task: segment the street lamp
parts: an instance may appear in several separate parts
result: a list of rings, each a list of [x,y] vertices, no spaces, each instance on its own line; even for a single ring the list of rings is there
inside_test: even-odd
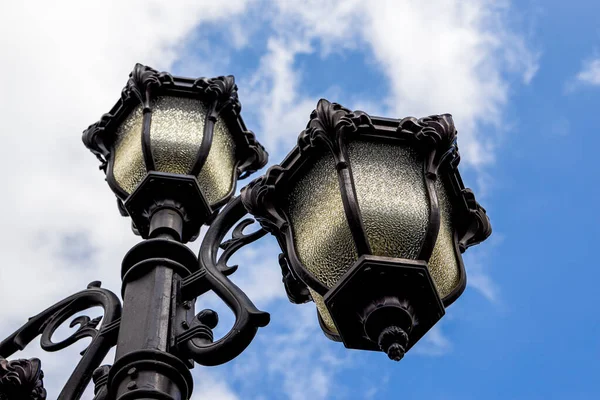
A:
[[[292,284],[287,285],[291,301],[298,303],[314,300],[317,306],[319,321],[327,337],[342,342],[349,348],[385,351],[393,360],[399,360],[444,314],[444,310],[465,290],[466,278],[461,252],[489,236],[491,229],[484,209],[477,204],[471,191],[465,189],[457,169],[459,158],[456,142],[456,131],[450,114],[419,119],[407,118],[401,120],[373,117],[359,111],[353,112],[327,100],[320,100],[296,146],[280,165],[271,167],[266,174],[242,189],[242,201],[264,228],[276,236],[284,253],[281,260]]]
[[[133,231],[144,239],[126,254],[121,267],[123,308],[117,296],[95,283],[38,314],[0,344],[0,399],[45,399],[39,360],[5,360],[40,335],[42,349],[55,352],[85,337],[93,338],[58,399],[78,399],[93,377],[96,399],[189,399],[194,388],[190,370],[197,363],[211,366],[231,361],[247,347],[260,327],[268,325],[270,315],[257,309],[246,295],[227,278],[236,270],[226,263],[235,252],[270,232],[276,237],[282,250],[279,260],[286,292],[292,303],[316,302],[319,323],[328,338],[343,342],[346,347],[386,352],[391,359],[398,360],[444,315],[445,308],[460,296],[467,283],[461,253],[490,236],[491,228],[485,212],[469,189],[465,189],[457,169],[459,158],[454,125],[450,115],[397,119],[373,117],[321,99],[298,143],[283,161],[242,189],[240,196],[233,198],[237,182],[266,165],[268,155],[242,121],[234,77],[182,79],[137,63],[115,107],[83,133],[84,144],[98,157],[110,188],[116,193],[120,214],[131,217]],[[195,311],[195,299],[209,291],[215,292],[235,313],[235,323],[228,333],[214,342],[212,331],[219,321],[214,310]],[[100,318],[78,317],[70,324],[79,329],[62,342],[52,342],[53,332],[76,313],[93,306],[102,306],[105,313],[99,328]],[[197,258],[185,244],[197,238],[202,224],[209,225]],[[253,220],[245,218],[249,212],[262,226],[251,234],[243,231]],[[114,365],[99,366],[109,350],[116,345]],[[231,240],[224,237],[233,228]]]

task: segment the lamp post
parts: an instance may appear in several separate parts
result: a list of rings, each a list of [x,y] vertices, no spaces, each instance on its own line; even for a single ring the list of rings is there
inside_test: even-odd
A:
[[[133,231],[144,239],[125,255],[121,269],[123,302],[98,282],[39,313],[0,344],[0,399],[45,399],[40,360],[5,360],[40,335],[42,349],[55,352],[85,337],[93,338],[58,398],[78,399],[93,377],[96,399],[189,399],[194,386],[190,370],[196,363],[207,366],[224,364],[243,352],[260,328],[268,324],[270,315],[257,309],[244,293],[227,278],[236,270],[226,263],[235,252],[271,232],[283,250],[279,258],[285,288],[291,303],[316,302],[319,324],[328,338],[342,342],[348,348],[382,351],[397,362],[444,314],[444,309],[459,297],[467,284],[461,253],[490,236],[491,229],[486,212],[464,186],[457,168],[459,161],[455,127],[450,115],[397,119],[373,117],[321,99],[287,158],[245,187],[235,198],[236,182],[266,165],[268,155],[243,122],[234,77],[188,79],[174,76],[137,63],[115,107],[84,132],[83,142],[98,158],[122,215],[131,217]],[[195,299],[209,291],[215,292],[235,313],[235,323],[227,334],[215,341],[212,332],[219,320],[214,310],[195,311]],[[101,327],[99,318],[77,317],[70,325],[79,327],[75,333],[61,342],[52,342],[53,331],[75,314],[92,306],[104,307]],[[196,239],[203,224],[209,225],[197,257],[185,244]],[[114,365],[99,366],[109,350],[116,345]],[[262,227],[248,234],[243,231],[253,222],[246,215],[251,214]],[[232,228],[232,238],[224,239]]]

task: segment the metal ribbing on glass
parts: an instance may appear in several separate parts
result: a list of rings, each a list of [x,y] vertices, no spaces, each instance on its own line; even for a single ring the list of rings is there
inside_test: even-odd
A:
[[[212,144],[214,127],[216,123],[220,110],[217,110],[217,99],[211,105],[206,115],[203,133],[202,141],[197,154],[196,160],[190,170],[189,175],[198,176],[208,157]]]
[[[459,248],[458,243],[459,241],[458,236],[458,232],[455,230],[453,234],[454,254],[458,265],[459,281],[455,288],[442,299],[445,308],[447,307],[460,297],[466,288],[467,282],[466,272],[463,260]]]
[[[347,149],[346,138],[343,136],[338,138],[338,144],[341,158],[336,164],[337,172],[343,206],[352,236],[354,240],[358,257],[365,255],[372,255],[371,247],[366,233],[359,205]]]
[[[141,145],[147,172],[155,170],[155,163],[154,158],[152,152],[151,139],[150,130],[151,132],[152,109],[150,105],[150,97],[151,93],[150,90],[147,90],[146,95],[146,101],[144,105],[143,111],[142,130],[142,141]]]
[[[427,261],[428,262],[433,252],[437,239],[440,227],[440,215],[439,206],[435,183],[438,178],[437,174],[433,169],[437,169],[437,166],[433,167],[433,162],[436,152],[434,149],[424,160],[423,169],[424,182],[429,202],[429,221],[424,241],[419,254],[418,259]]]

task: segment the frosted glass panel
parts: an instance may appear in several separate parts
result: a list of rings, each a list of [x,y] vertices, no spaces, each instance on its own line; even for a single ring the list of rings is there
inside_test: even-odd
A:
[[[441,179],[436,182],[436,188],[440,212],[440,228],[435,246],[431,257],[429,261],[429,268],[439,294],[442,298],[448,295],[458,285],[460,278],[460,274],[459,265],[456,256],[455,245],[453,236],[452,209],[450,201],[448,197],[446,189]]]
[[[213,132],[213,142],[208,156],[204,165],[197,178],[200,186],[210,205],[222,199],[233,189],[233,177],[236,166],[236,161],[235,144],[225,122],[220,117],[216,123]]]
[[[312,161],[311,167],[306,171],[300,174],[304,176],[293,185],[289,197],[289,214],[294,232],[295,245],[298,257],[307,270],[314,274],[326,287],[332,287],[355,262],[357,258],[355,246],[346,218],[341,197],[339,185],[333,157],[328,153]],[[326,326],[335,333],[337,331],[320,295],[311,290],[311,294],[322,317]]]
[[[153,100],[150,128],[150,140],[156,171],[187,175],[194,165],[202,142],[208,107],[199,99],[160,96]],[[234,173],[236,166],[236,152],[235,143],[223,119],[219,117],[214,127],[212,144],[204,165],[197,177],[199,185],[211,205],[227,196],[233,189]],[[131,193],[147,174],[142,149],[142,105],[135,108],[117,130],[117,138],[115,149],[113,173],[116,180],[125,191]]]
[[[429,222],[429,202],[424,181],[423,168],[423,157],[409,146],[365,141],[351,141],[348,148],[350,162],[354,178],[358,201],[367,235],[373,254],[379,256],[413,259],[417,258],[424,241]]]
[[[150,132],[151,144],[156,170],[162,172],[181,174],[188,174],[194,163],[203,137],[204,125],[206,117],[206,107],[200,100],[187,98],[167,97],[158,97],[152,104],[152,116]]]
[[[116,141],[114,150],[113,175],[116,181],[126,192],[131,193],[146,175],[146,169],[141,146],[142,128],[142,106],[138,105],[125,119],[118,128],[116,132]]]
[[[314,161],[309,170],[302,173],[302,178],[292,186],[289,198],[289,214],[294,232],[294,236],[297,255],[307,270],[314,274],[326,287],[332,287],[357,259],[357,255],[354,242],[348,225],[343,207],[336,170],[332,156],[327,154]]]

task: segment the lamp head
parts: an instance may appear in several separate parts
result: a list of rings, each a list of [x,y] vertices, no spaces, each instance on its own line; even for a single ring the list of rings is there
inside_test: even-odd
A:
[[[266,164],[268,156],[263,147],[257,142],[253,133],[247,129],[240,115],[241,108],[233,76],[194,79],[177,77],[137,63],[115,106],[97,122],[83,132],[83,142],[99,159],[109,185],[117,197],[121,214],[131,216],[134,228],[144,238],[149,237],[152,215],[166,207],[179,213],[183,220],[182,241],[194,240],[198,233],[201,225],[234,194],[237,178],[242,178],[261,168]]]
[[[361,111],[351,111],[335,103],[321,100],[311,115],[307,128],[299,135],[298,143],[284,160],[242,190],[242,200],[247,208],[278,240],[283,252],[284,280],[290,299],[296,302],[315,301],[321,326],[329,338],[342,341],[350,348],[386,351],[392,359],[398,359],[444,315],[444,309],[462,293],[466,285],[466,276],[461,254],[468,247],[482,241],[491,234],[490,223],[484,209],[476,202],[472,192],[465,188],[457,168],[460,159],[452,117],[447,114],[418,119],[413,118],[395,119],[372,117]]]

